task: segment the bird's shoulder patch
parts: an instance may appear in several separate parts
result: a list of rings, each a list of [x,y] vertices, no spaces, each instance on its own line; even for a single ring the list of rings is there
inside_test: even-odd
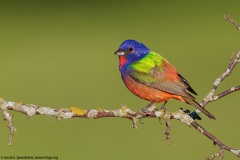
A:
[[[131,64],[130,67],[140,72],[147,73],[151,72],[151,69],[156,67],[157,66],[161,66],[164,59],[162,56],[152,51],[150,52],[145,56],[141,59]]]

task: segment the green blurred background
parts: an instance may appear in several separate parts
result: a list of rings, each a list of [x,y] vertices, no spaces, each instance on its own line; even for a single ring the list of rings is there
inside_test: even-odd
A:
[[[185,78],[189,80],[199,95],[196,100],[200,101],[208,93],[214,81],[226,68],[230,55],[240,48],[240,34],[231,23],[224,20],[223,15],[228,14],[240,23],[240,0],[223,1],[215,0],[210,1],[206,0],[198,1],[185,0],[181,1],[174,0],[168,1],[130,1],[126,0],[118,1],[71,1],[9,0],[0,2],[0,66],[1,70],[0,89],[0,95],[6,100],[18,102],[29,103],[56,108],[66,108],[72,106],[76,106],[86,109],[101,107],[107,109],[118,109],[123,103],[135,111],[149,103],[140,99],[129,92],[122,82],[118,68],[118,59],[114,54],[123,40],[131,38],[144,43],[153,50],[161,54],[171,62]],[[172,121],[172,134],[173,143],[170,147],[162,134],[165,130],[165,124],[160,125],[157,119],[144,119],[144,125],[139,124],[137,131],[132,130],[130,120],[114,118],[105,118],[96,120],[82,119],[70,119],[57,122],[55,118],[42,116],[35,116],[29,119],[24,114],[10,112],[14,114],[13,121],[17,131],[14,135],[12,146],[7,146],[9,138],[9,131],[2,117],[0,123],[0,156],[58,156],[60,160],[75,159],[113,159],[117,160],[128,159],[149,159],[153,160],[164,159],[203,159],[220,150],[218,147],[214,147],[212,142],[195,130],[177,121]],[[208,109],[217,117],[216,121],[210,120],[202,114],[203,121],[198,122],[204,127],[225,143],[233,147],[240,148],[239,137],[240,132],[239,103],[240,91],[208,105]],[[220,85],[219,92],[239,84],[239,65],[230,77]],[[180,101],[171,101],[166,108],[171,111],[175,111],[182,107],[186,109],[194,109]],[[239,159],[232,154],[225,152],[226,159]]]

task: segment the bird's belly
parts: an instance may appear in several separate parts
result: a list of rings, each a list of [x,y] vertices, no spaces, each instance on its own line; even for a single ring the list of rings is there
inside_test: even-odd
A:
[[[133,79],[129,76],[125,76],[124,78],[123,76],[123,80],[127,88],[134,94],[140,97],[141,98],[152,102],[155,101],[159,103],[166,101],[173,98],[176,99],[183,101],[184,101],[182,97],[178,95],[174,95],[170,93],[159,90],[148,86],[144,84],[138,82]]]

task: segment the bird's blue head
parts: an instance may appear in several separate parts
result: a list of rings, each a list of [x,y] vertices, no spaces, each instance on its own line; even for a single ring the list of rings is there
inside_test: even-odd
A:
[[[125,64],[129,64],[138,60],[139,60],[145,56],[151,51],[143,44],[134,40],[125,40],[120,46],[119,48],[114,54],[120,57],[120,66],[124,65]]]

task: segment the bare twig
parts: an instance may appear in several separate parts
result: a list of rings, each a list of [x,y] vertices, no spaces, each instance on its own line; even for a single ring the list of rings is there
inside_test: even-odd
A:
[[[223,159],[224,155],[223,153],[224,151],[225,150],[226,150],[233,153],[234,154],[240,158],[240,151],[239,149],[235,149],[228,146],[224,144],[214,136],[210,133],[207,131],[196,122],[195,121],[191,123],[191,127],[192,126],[207,137],[220,147],[220,152],[216,154],[212,155],[212,159],[213,159],[218,156],[220,156],[220,158],[222,157]]]
[[[219,152],[214,154],[210,157],[206,158],[208,160],[212,160],[216,158],[217,157],[219,157],[219,160],[222,160],[224,157],[224,153],[223,155],[224,149],[221,149]]]
[[[168,120],[166,120],[166,124],[167,130],[162,134],[165,134],[166,135],[165,140],[168,140],[169,141],[169,145],[173,144],[172,143],[172,140],[170,136],[171,126],[170,121]]]
[[[224,15],[225,20],[227,20],[233,23],[234,26],[236,27],[238,31],[240,31],[240,27],[237,22],[232,19],[231,19],[229,15]]]
[[[240,86],[235,86],[237,87],[232,87],[229,89],[221,93],[214,97],[214,100],[216,100],[225,96],[233,92],[240,90]]]
[[[16,130],[13,126],[12,121],[12,119],[13,115],[8,113],[5,109],[5,112],[3,109],[3,114],[2,114],[4,118],[4,120],[8,122],[8,127],[10,131],[10,133],[9,144],[7,145],[11,145],[12,144],[13,136],[13,135]]]

